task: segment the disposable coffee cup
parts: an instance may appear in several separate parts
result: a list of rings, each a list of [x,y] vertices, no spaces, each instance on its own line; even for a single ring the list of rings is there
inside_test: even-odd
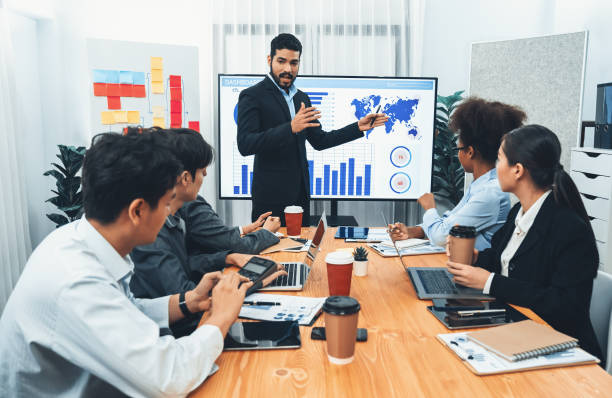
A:
[[[300,237],[301,233],[303,210],[302,206],[288,206],[284,208],[286,226],[287,228],[287,235],[290,237]]]
[[[345,251],[336,251],[327,254],[326,259],[329,292],[330,296],[349,296],[350,292],[351,280],[353,268],[353,258],[352,254]]]
[[[323,306],[323,310],[325,314],[325,328],[328,359],[333,364],[342,365],[350,363],[354,360],[354,356],[358,319],[360,308],[359,302],[355,298],[344,296],[331,296],[326,299]]]
[[[463,226],[457,225],[452,227],[449,233],[449,257],[450,261],[465,264],[472,264],[474,248],[476,236],[476,229],[472,226]]]

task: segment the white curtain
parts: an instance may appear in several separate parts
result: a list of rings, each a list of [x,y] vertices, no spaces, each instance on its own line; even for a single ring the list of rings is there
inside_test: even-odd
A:
[[[18,112],[15,99],[17,95],[15,80],[15,65],[12,50],[7,12],[0,0],[0,188],[0,311],[1,313],[31,251],[31,247],[28,223],[27,200],[23,183],[24,174],[19,161],[22,155],[19,149],[20,130]]]
[[[399,76],[413,76],[420,72],[421,60],[411,60],[412,49],[416,48],[419,58],[421,52],[424,0],[315,0],[308,2],[296,0],[255,0],[249,1],[227,0],[213,5],[213,81],[217,82],[217,73],[247,73],[266,74],[269,70],[266,60],[271,39],[279,33],[286,32],[296,35],[303,45],[303,54],[301,58],[300,74],[331,75]],[[339,201],[339,215],[354,215],[360,225],[381,225],[380,209],[384,211],[389,219],[412,223],[419,222],[421,214],[416,204],[403,201],[391,202]],[[218,200],[217,209],[224,217],[227,223],[242,224],[250,219],[251,202]],[[311,201],[311,214],[320,214],[324,207],[330,215],[329,201]],[[216,103],[213,114],[217,115]],[[217,126],[215,122],[215,139]]]

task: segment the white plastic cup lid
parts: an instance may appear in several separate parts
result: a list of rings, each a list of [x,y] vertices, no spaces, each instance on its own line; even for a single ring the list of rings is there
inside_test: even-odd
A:
[[[335,251],[328,254],[325,259],[326,263],[334,265],[344,265],[353,263],[354,260],[352,254],[345,251]]]
[[[303,213],[303,209],[301,206],[291,205],[293,206],[289,206],[285,207],[284,212],[287,213]]]

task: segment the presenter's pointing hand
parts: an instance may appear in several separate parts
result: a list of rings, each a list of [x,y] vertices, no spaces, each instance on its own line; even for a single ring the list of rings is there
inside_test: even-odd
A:
[[[300,132],[307,128],[314,127],[318,127],[320,124],[316,121],[321,117],[320,113],[322,113],[314,107],[308,107],[307,109],[302,101],[300,108],[291,122],[291,128],[293,133],[295,134]]]
[[[389,119],[389,117],[383,113],[373,113],[365,116],[358,121],[358,126],[361,131],[365,131],[384,125]]]

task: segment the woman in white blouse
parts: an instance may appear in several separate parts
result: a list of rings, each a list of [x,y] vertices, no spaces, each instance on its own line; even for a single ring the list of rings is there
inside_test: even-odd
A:
[[[497,170],[499,183],[503,191],[514,193],[520,201],[512,209],[505,224],[493,236],[490,248],[479,252],[475,250],[474,265],[460,264],[448,261],[449,270],[454,276],[455,282],[470,287],[480,289],[502,301],[529,308],[555,329],[579,339],[581,347],[602,359],[602,355],[589,318],[593,280],[596,275],[599,261],[594,235],[583,203],[575,184],[559,162],[561,151],[560,143],[555,134],[545,127],[537,125],[527,125],[514,130],[504,136],[498,154]]]

